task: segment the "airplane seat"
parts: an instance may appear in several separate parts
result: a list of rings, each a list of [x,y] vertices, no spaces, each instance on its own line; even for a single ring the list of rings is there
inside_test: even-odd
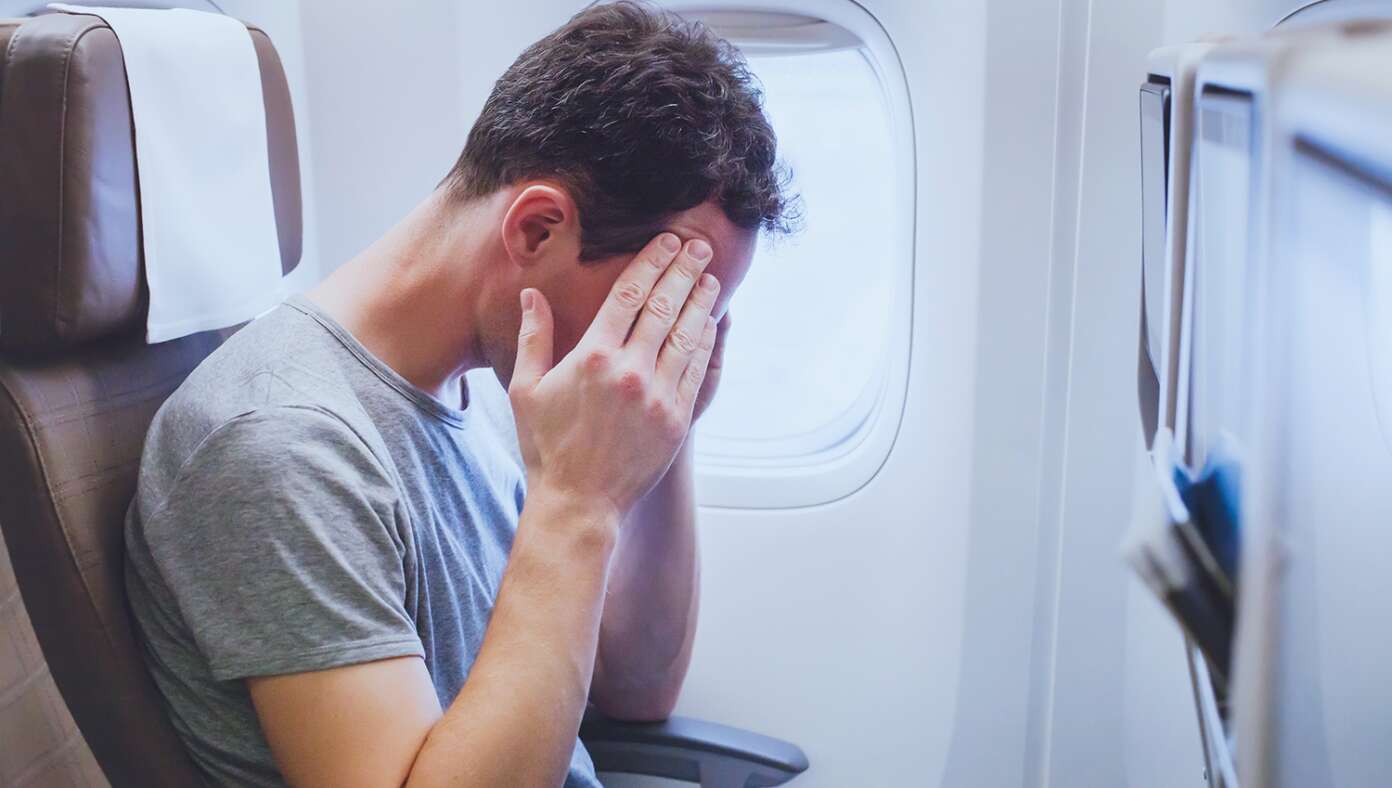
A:
[[[0,595],[0,783],[7,785],[103,784],[89,762],[54,773],[74,750],[69,712],[108,781],[116,785],[195,785],[203,782],[173,730],[138,650],[123,589],[123,523],[135,485],[145,431],[161,403],[228,332],[209,332],[155,345],[145,344],[146,291],[143,276],[133,124],[121,50],[114,32],[96,16],[56,14],[0,22],[4,56],[0,63],[0,480],[0,525],[23,601]],[[301,214],[297,151],[289,90],[278,56],[265,32],[251,29],[261,69],[276,220],[284,272],[295,268],[301,252]],[[45,675],[44,659],[65,704],[56,701]],[[43,653],[27,646],[36,634]]]
[[[0,535],[0,740],[6,743],[0,750],[0,785],[22,788],[26,786],[105,786],[101,770],[78,730],[49,672],[19,593],[12,566],[8,560],[4,540]]]

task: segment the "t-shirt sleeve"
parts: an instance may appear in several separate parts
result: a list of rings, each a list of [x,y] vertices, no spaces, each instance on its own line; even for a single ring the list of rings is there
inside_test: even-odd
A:
[[[406,610],[405,554],[395,485],[365,442],[340,419],[312,408],[280,407],[239,416],[213,431],[182,467],[176,484],[161,508],[146,520],[145,533],[153,559],[217,680],[310,671],[424,652],[415,625]]]

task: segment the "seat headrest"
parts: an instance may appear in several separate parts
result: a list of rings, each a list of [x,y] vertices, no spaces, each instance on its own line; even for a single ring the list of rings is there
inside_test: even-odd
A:
[[[0,43],[5,43],[0,70],[0,351],[29,354],[46,353],[105,337],[143,329],[148,303],[142,259],[139,192],[129,91],[118,37],[102,19],[87,15],[54,14],[0,23]],[[265,105],[271,185],[283,272],[292,271],[301,256],[302,215],[298,156],[292,105],[284,70],[268,35],[254,27],[249,29],[258,58]]]

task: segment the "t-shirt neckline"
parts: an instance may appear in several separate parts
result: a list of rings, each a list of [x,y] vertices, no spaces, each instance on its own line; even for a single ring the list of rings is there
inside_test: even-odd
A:
[[[363,345],[344,327],[314,303],[302,295],[296,295],[286,300],[286,305],[308,316],[326,329],[367,368],[421,410],[455,428],[461,428],[465,425],[467,416],[474,410],[466,379],[462,375],[460,380],[463,409],[453,408],[407,380]]]

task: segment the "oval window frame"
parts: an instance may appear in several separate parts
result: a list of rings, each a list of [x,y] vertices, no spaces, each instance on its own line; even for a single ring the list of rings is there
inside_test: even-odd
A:
[[[867,391],[878,400],[853,435],[833,447],[800,455],[744,457],[705,453],[696,445],[697,502],[703,507],[737,509],[791,509],[828,504],[850,496],[867,485],[887,462],[898,436],[906,404],[913,339],[913,298],[916,263],[917,171],[916,133],[907,76],[897,49],[886,30],[868,10],[851,0],[804,0],[782,3],[751,0],[666,0],[661,5],[690,19],[712,20],[712,27],[749,54],[795,56],[799,53],[852,48],[860,49],[883,89],[896,160],[909,163],[897,172],[894,203],[903,207],[893,229],[894,248],[903,250],[904,262],[891,273],[894,294],[888,331],[904,340],[890,343],[890,356],[879,380],[868,383]],[[743,18],[759,24],[731,24]]]

